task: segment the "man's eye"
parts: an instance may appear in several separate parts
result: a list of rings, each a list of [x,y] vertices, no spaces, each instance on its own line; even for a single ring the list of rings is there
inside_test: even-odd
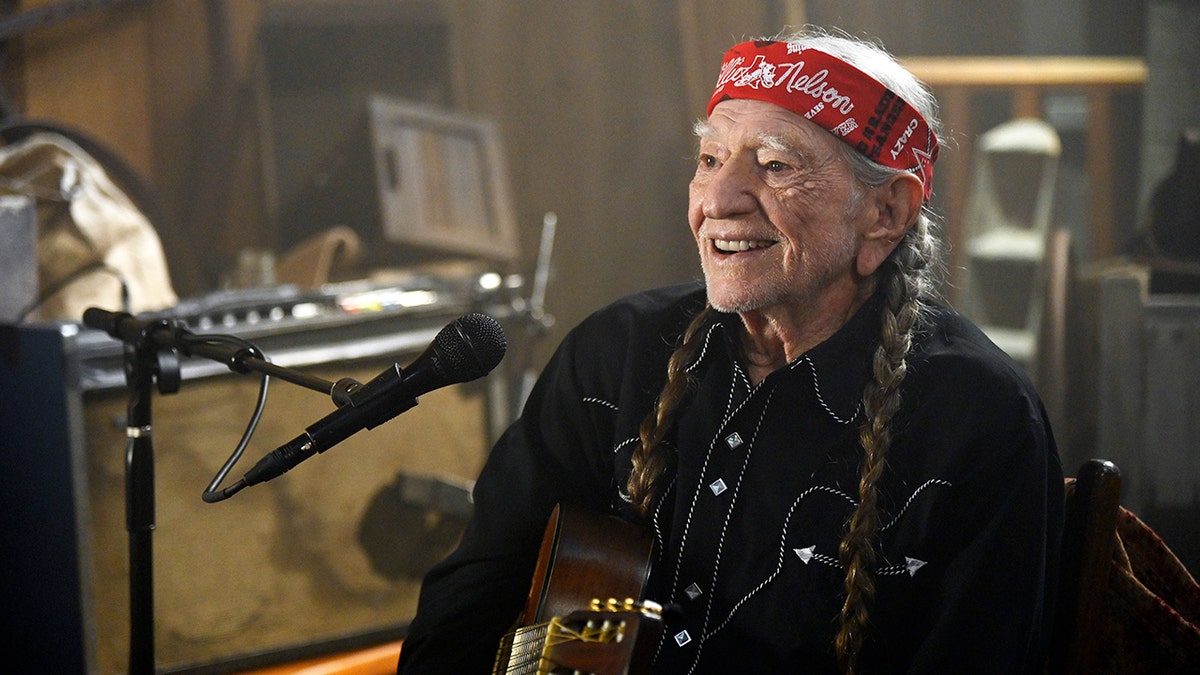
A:
[[[776,173],[788,170],[790,168],[789,165],[783,162],[775,160],[772,160],[765,163],[764,168],[769,172]]]
[[[718,165],[717,159],[713,156],[708,154],[704,154],[699,156],[699,162],[700,166],[707,168],[712,168]]]

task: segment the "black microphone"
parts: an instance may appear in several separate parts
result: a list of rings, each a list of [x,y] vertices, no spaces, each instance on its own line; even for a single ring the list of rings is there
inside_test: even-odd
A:
[[[171,344],[165,345],[161,342],[180,331],[172,323],[163,319],[148,319],[136,317],[124,311],[110,311],[95,307],[89,307],[83,312],[82,321],[85,326],[101,330],[113,337],[129,344],[138,344],[145,336],[158,346],[175,346]],[[153,334],[146,335],[147,329],[160,328],[169,329],[160,335]]]
[[[101,330],[114,337],[119,337],[124,332],[123,323],[134,317],[126,312],[115,312],[96,307],[88,307],[82,315],[82,321],[86,326]]]
[[[396,364],[365,384],[351,390],[344,405],[307,428],[304,433],[264,457],[244,475],[241,488],[270,480],[283,474],[314,454],[322,453],[362,429],[370,429],[417,405],[418,396],[447,385],[471,381],[487,374],[502,360],[507,347],[502,328],[493,317],[471,312],[442,328],[429,347],[405,369]]]

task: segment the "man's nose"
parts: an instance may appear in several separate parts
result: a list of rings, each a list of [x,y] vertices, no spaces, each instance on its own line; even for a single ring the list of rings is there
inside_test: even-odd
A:
[[[703,187],[702,208],[706,218],[722,219],[752,210],[756,202],[753,193],[753,186],[756,180],[755,171],[756,165],[751,158],[732,158],[721,165],[718,171],[714,173]]]

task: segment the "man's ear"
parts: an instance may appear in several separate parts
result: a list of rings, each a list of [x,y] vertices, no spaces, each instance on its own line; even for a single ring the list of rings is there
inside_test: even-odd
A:
[[[883,184],[871,190],[867,198],[873,220],[866,226],[856,259],[857,272],[863,277],[872,275],[896,247],[902,238],[917,220],[923,201],[923,185],[916,175],[907,172],[894,175]]]

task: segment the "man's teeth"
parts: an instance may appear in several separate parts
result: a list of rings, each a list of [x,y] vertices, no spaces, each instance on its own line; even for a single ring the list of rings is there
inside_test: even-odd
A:
[[[721,240],[717,239],[713,241],[716,248],[721,251],[726,252],[736,252],[768,247],[776,242],[769,240]]]

